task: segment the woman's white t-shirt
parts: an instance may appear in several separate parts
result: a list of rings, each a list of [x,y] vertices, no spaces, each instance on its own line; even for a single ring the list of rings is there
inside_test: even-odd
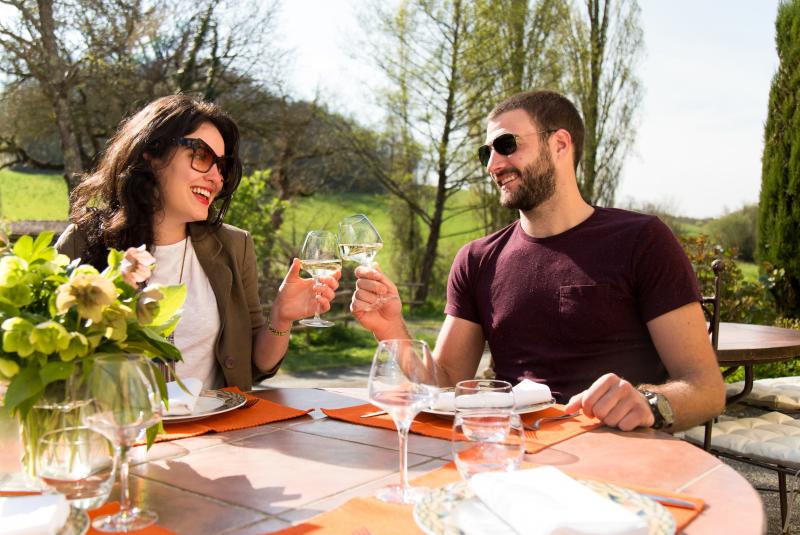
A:
[[[176,374],[181,378],[193,377],[202,380],[204,389],[215,389],[224,386],[224,378],[215,360],[214,349],[220,327],[220,320],[216,299],[208,278],[198,260],[190,237],[174,244],[154,246],[152,253],[156,260],[156,265],[149,282],[165,285],[185,284],[187,290],[181,318],[174,331],[174,342],[183,355],[183,361],[176,364]],[[181,278],[181,266],[183,262],[183,273]]]

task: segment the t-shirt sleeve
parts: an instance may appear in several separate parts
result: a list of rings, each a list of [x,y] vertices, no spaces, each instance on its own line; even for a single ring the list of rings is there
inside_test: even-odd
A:
[[[464,245],[457,254],[452,265],[448,279],[447,292],[447,303],[445,309],[446,314],[476,323],[480,323],[474,290],[477,284],[475,278],[477,270],[477,263],[470,253],[470,245]]]
[[[654,218],[640,231],[633,260],[637,284],[637,296],[642,318],[647,322],[661,315],[693,302],[698,302],[702,299],[697,279],[690,262],[679,242],[670,229],[663,222]]]

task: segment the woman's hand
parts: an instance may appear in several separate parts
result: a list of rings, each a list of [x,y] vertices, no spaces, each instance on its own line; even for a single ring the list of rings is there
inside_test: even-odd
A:
[[[280,330],[285,330],[290,328],[293,321],[306,317],[313,316],[319,305],[319,313],[327,312],[330,308],[330,302],[334,299],[341,273],[340,269],[331,276],[320,277],[320,284],[316,285],[313,278],[300,278],[301,261],[295,257],[289,270],[281,284],[271,310],[271,323],[274,328]]]
[[[358,266],[354,272],[357,278],[356,289],[351,300],[351,311],[356,319],[366,328],[374,333],[379,340],[391,338],[409,338],[402,319],[402,303],[395,285],[380,269],[375,262],[372,267]]]

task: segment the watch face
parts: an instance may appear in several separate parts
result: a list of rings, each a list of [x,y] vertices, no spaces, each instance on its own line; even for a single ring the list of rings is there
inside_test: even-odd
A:
[[[656,394],[655,396],[657,408],[661,415],[664,421],[665,426],[668,426],[672,424],[674,420],[674,417],[671,405],[665,396]]]

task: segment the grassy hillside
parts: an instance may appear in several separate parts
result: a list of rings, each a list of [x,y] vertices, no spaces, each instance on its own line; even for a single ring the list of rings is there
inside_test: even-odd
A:
[[[12,221],[32,219],[41,220],[66,220],[68,216],[68,205],[67,188],[62,176],[58,174],[42,174],[14,171],[4,168],[0,173],[0,219]]]

